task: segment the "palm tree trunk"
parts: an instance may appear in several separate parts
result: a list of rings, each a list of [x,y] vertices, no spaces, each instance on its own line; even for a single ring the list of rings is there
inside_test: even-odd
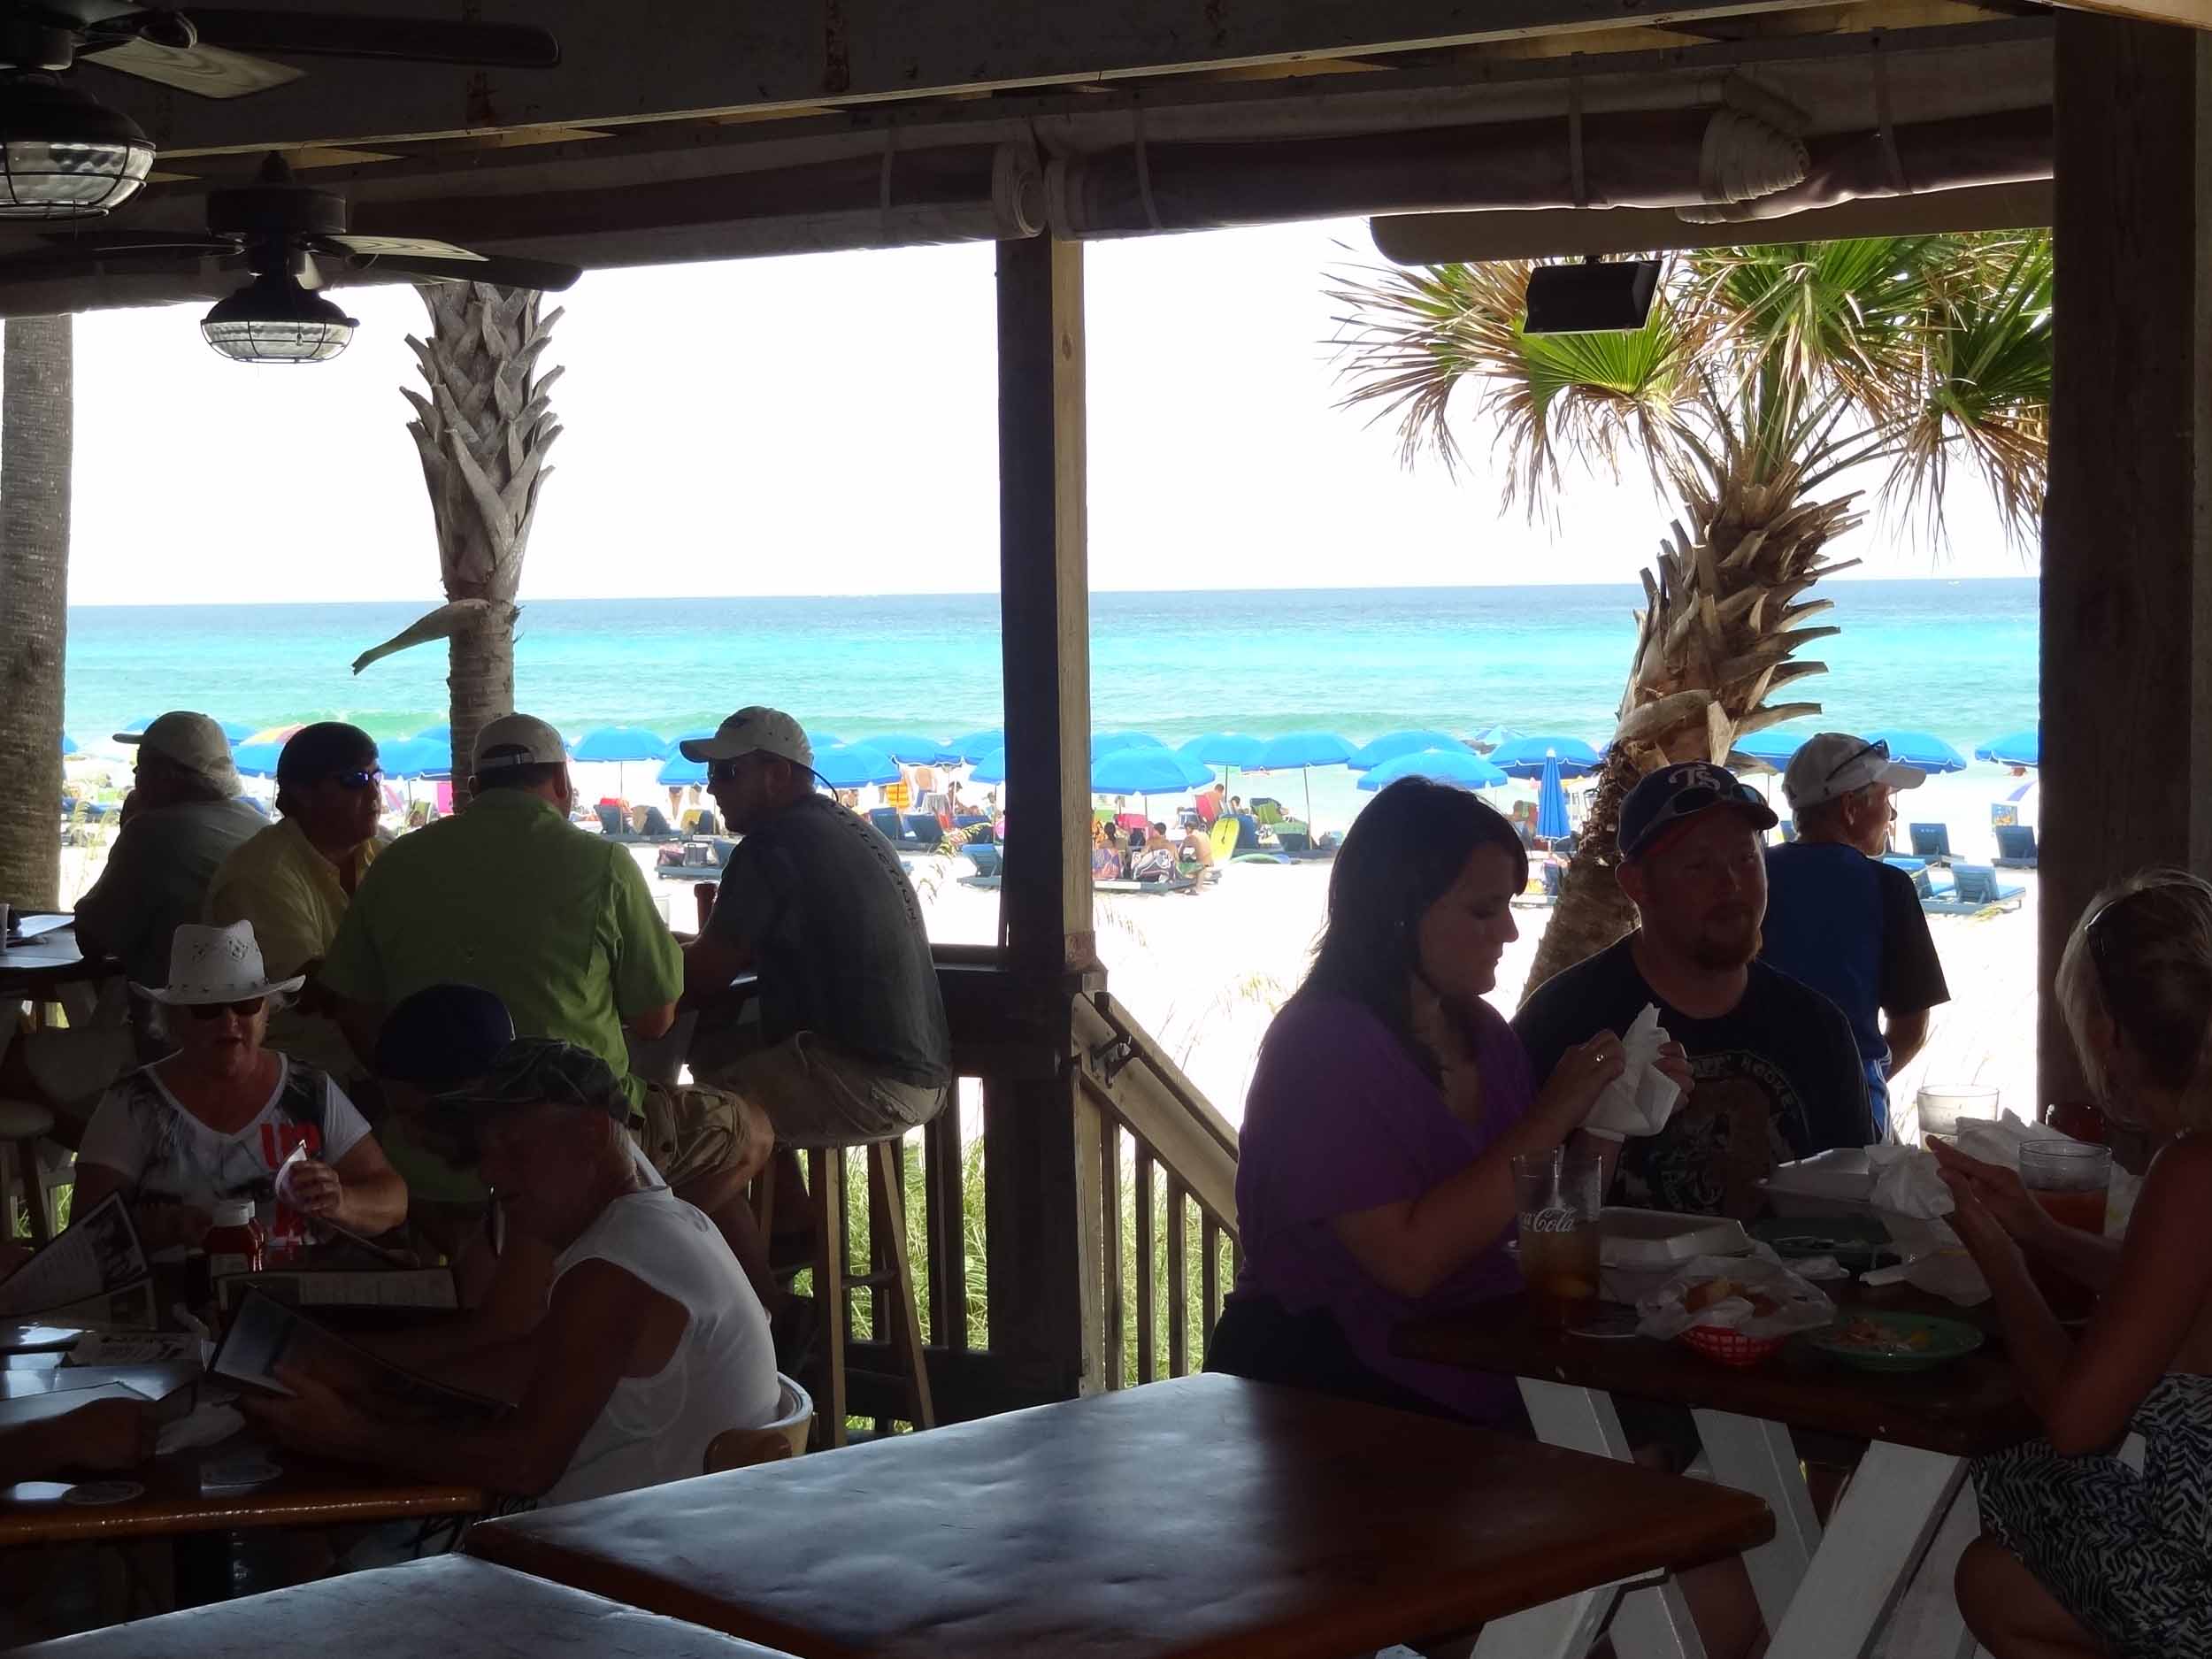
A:
[[[4,357],[0,358],[0,774],[9,784],[0,794],[0,900],[22,908],[55,908],[60,900],[58,808],[63,785],[59,738],[63,725],[73,434],[73,319],[64,316],[12,318],[4,324]]]
[[[1617,836],[1620,806],[1642,776],[1665,764],[1694,759],[1724,763],[1738,737],[1820,710],[1816,703],[1769,703],[1770,695],[1804,677],[1826,672],[1823,663],[1794,660],[1797,649],[1839,630],[1802,625],[1830,604],[1803,597],[1819,579],[1855,564],[1824,562],[1827,542],[1858,524],[1852,495],[1816,503],[1800,499],[1797,471],[1762,480],[1749,452],[1733,445],[1717,457],[1703,457],[1678,473],[1678,486],[1698,537],[1694,541],[1678,520],[1644,583],[1647,601],[1617,727],[1598,790],[1524,989],[1524,999],[1551,977],[1611,945],[1637,925],[1635,909],[1617,885]]]

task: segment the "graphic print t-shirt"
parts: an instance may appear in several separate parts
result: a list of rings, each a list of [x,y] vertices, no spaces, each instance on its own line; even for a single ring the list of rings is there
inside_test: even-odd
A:
[[[182,1107],[150,1066],[123,1078],[104,1096],[87,1128],[79,1156],[82,1161],[118,1171],[140,1199],[181,1203],[211,1210],[219,1202],[250,1200],[273,1241],[303,1234],[304,1219],[274,1202],[274,1172],[296,1146],[305,1144],[309,1156],[333,1164],[345,1156],[370,1131],[358,1110],[326,1074],[279,1056],[278,1079],[258,1113],[238,1132],[219,1134]]]
[[[1875,1138],[1860,1057],[1844,1014],[1820,994],[1759,961],[1750,964],[1745,995],[1733,1010],[1715,1019],[1695,1019],[1669,1006],[1651,990],[1634,964],[1632,935],[1539,987],[1514,1020],[1540,1087],[1565,1050],[1605,1029],[1622,1033],[1647,1003],[1658,1005],[1661,1025],[1686,1048],[1696,1083],[1661,1134],[1626,1141],[1620,1165],[1621,1201],[1638,1207],[1751,1218],[1763,1205],[1756,1185],[1776,1164],[1839,1147],[1862,1147]]]

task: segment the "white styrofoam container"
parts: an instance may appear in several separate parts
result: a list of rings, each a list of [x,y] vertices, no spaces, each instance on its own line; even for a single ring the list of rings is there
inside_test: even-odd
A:
[[[1770,1177],[1757,1184],[1775,1213],[1783,1217],[1820,1217],[1868,1213],[1876,1178],[1863,1148],[1838,1148],[1777,1166]]]
[[[1663,1268],[1701,1255],[1734,1255],[1750,1252],[1751,1241],[1740,1222],[1731,1219],[1609,1205],[1601,1213],[1601,1263],[1608,1267]]]

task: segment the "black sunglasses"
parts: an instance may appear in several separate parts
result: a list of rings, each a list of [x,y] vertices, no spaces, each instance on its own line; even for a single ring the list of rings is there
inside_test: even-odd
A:
[[[1830,770],[1823,780],[1824,783],[1832,780],[1844,771],[1870,756],[1875,756],[1886,760],[1890,757],[1890,750],[1886,740],[1876,740],[1864,745]]]
[[[712,761],[708,764],[707,775],[710,782],[726,781],[735,778],[743,764],[753,757],[751,754]]]
[[[198,1020],[211,1021],[219,1018],[227,1010],[243,1018],[250,1018],[263,1010],[266,999],[263,995],[233,1002],[188,1005],[192,1017]]]
[[[381,777],[380,768],[373,767],[329,774],[327,780],[350,791],[376,787]]]

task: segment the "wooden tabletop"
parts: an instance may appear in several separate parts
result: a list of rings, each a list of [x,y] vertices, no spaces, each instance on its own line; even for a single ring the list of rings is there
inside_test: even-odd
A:
[[[1568,1384],[1677,1404],[1733,1412],[1862,1440],[1878,1440],[1965,1457],[1995,1453],[2041,1432],[1999,1342],[1989,1309],[1963,1309],[1903,1286],[1872,1291],[1852,1283],[1824,1286],[1841,1307],[1928,1313],[1979,1326],[1988,1340],[1978,1352],[1931,1371],[1882,1375],[1850,1369],[1795,1340],[1763,1367],[1743,1371],[1722,1367],[1678,1343],[1640,1338],[1590,1338],[1545,1329],[1532,1321],[1523,1296],[1504,1297],[1462,1312],[1409,1322],[1398,1327],[1392,1346],[1401,1355],[1479,1370]]]
[[[477,1525],[465,1546],[475,1555],[815,1659],[1062,1655],[1094,1659],[1330,1658],[1453,1630],[1633,1573],[1705,1561],[1770,1538],[1772,1517],[1748,1494],[1425,1418],[1209,1374],[1010,1414]]]
[[[383,1659],[541,1659],[547,1655],[653,1655],[655,1659],[780,1659],[769,1650],[461,1556],[450,1555],[385,1569],[351,1573],[311,1584],[186,1610],[14,1650],[16,1659],[209,1659],[210,1655],[254,1655],[257,1659],[323,1653],[359,1654]]]
[[[369,1471],[316,1462],[268,1443],[249,1430],[212,1447],[164,1456],[127,1474],[87,1476],[85,1481],[126,1479],[143,1484],[143,1494],[121,1502],[88,1507],[66,1501],[71,1482],[26,1482],[0,1488],[0,1546],[200,1532],[234,1528],[291,1525],[320,1526],[447,1515],[479,1515],[491,1506],[487,1494],[475,1487],[380,1477]],[[200,1487],[204,1465],[265,1458],[282,1471],[276,1479],[245,1492],[204,1494]]]
[[[26,941],[0,946],[0,1000],[20,1000],[66,980],[88,977],[104,971],[104,964],[86,961],[72,926],[65,926]]]

